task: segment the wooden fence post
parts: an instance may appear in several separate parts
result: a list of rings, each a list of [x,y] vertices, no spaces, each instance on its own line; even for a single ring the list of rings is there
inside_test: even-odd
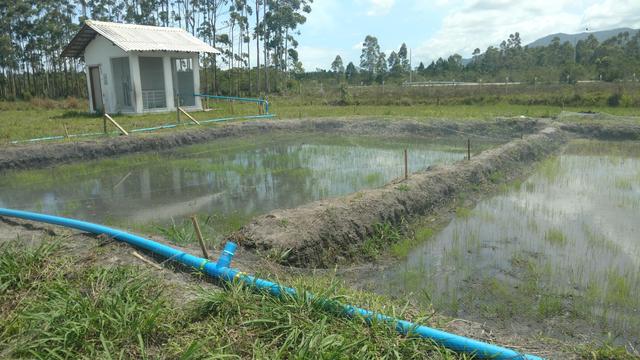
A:
[[[404,177],[406,181],[408,178],[408,151],[405,147],[404,152]]]
[[[209,257],[202,235],[197,219],[198,218],[194,215],[190,217],[193,224],[195,231],[196,236],[199,243],[205,259],[209,259]]]

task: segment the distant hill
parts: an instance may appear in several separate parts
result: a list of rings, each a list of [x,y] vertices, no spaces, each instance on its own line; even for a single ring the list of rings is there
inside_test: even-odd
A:
[[[545,46],[549,45],[554,37],[558,37],[561,43],[568,41],[574,45],[580,40],[584,40],[590,35],[594,35],[598,40],[600,42],[615,36],[623,32],[629,32],[630,36],[632,36],[640,30],[636,29],[628,28],[618,28],[618,29],[590,32],[584,32],[576,34],[572,34],[558,33],[545,36],[532,42],[527,46],[532,47],[536,47]]]

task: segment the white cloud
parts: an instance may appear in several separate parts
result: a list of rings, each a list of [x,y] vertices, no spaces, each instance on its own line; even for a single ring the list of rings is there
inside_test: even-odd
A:
[[[305,24],[305,31],[315,33],[323,33],[327,27],[335,26],[335,15],[340,9],[341,5],[340,0],[321,0],[313,3],[311,15],[307,16],[307,20]]]
[[[298,48],[299,57],[306,71],[315,71],[317,68],[326,69],[330,68],[330,65],[338,54],[344,55],[345,53],[344,49],[328,48],[300,45]]]
[[[424,41],[414,52],[418,59],[427,61],[457,53],[467,58],[477,46],[483,51],[490,45],[497,45],[512,33],[519,32],[524,45],[540,37],[559,32],[573,33],[584,31],[586,27],[596,30],[602,30],[622,26],[640,26],[640,0],[606,0],[596,4],[594,0],[585,0],[586,5],[578,8],[575,0],[540,0],[523,2],[507,0],[452,0],[447,2],[451,8],[443,19],[441,28],[430,38]]]
[[[369,16],[380,16],[388,14],[395,4],[395,0],[367,0],[367,1],[369,7],[366,13]]]
[[[585,9],[582,25],[592,31],[604,30],[621,27],[629,27],[636,28],[640,27],[640,1],[636,0],[607,0],[594,4]]]
[[[435,3],[435,5],[439,7],[443,7],[448,5],[453,1],[451,0],[436,0]]]

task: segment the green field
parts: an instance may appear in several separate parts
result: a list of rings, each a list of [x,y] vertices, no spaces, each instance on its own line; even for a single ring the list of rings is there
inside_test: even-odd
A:
[[[419,101],[409,104],[396,104],[376,105],[375,98],[368,97],[361,104],[335,105],[329,100],[318,101],[311,97],[282,97],[270,98],[271,105],[270,110],[280,119],[323,117],[348,117],[357,116],[383,118],[408,117],[422,119],[493,119],[497,117],[507,117],[522,116],[552,118],[563,112],[599,112],[621,116],[636,116],[640,114],[640,109],[636,107],[611,107],[603,104],[563,106],[555,105],[536,105],[514,104],[507,99],[485,104],[466,104],[451,98],[448,104],[435,104]],[[103,121],[102,116],[86,112],[85,100],[79,99],[58,100],[35,99],[29,102],[0,102],[0,143],[50,136],[65,136],[65,129],[70,134],[95,133],[103,132]],[[138,115],[110,115],[127,130],[177,123],[176,112]],[[241,104],[226,102],[213,102],[209,105],[214,110],[191,113],[195,118],[200,120],[258,114],[255,104]],[[185,128],[190,128],[188,119],[181,114],[181,121]],[[115,132],[116,128],[108,123],[108,131]]]

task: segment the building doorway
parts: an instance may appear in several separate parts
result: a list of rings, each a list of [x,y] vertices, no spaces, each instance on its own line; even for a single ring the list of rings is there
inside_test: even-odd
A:
[[[129,61],[129,57],[121,57],[117,58],[112,58],[111,62],[113,77],[114,88],[116,97],[116,103],[118,112],[127,111],[133,111],[132,104],[132,91]]]
[[[195,106],[194,85],[194,80],[193,59],[189,58],[173,58],[172,65],[174,92],[178,100],[177,106]]]

